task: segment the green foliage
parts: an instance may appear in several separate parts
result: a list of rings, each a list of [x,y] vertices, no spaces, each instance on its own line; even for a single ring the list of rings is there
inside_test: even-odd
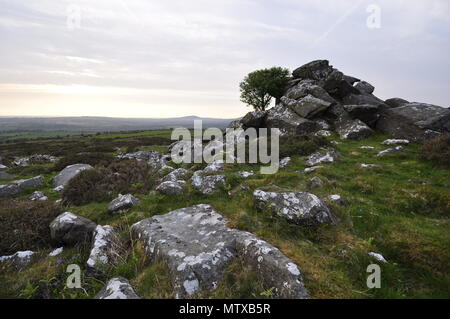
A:
[[[30,201],[10,200],[3,200],[0,204],[0,256],[13,254],[18,251],[28,250],[32,250],[49,247],[50,243],[50,232],[49,225],[53,219],[57,217],[62,212],[60,208],[55,205],[51,202],[43,201],[34,202]]]
[[[260,70],[249,73],[240,84],[241,101],[252,107],[257,111],[264,111],[270,103],[272,97],[278,99],[282,96],[288,81],[289,70],[279,67],[272,67],[274,68]]]
[[[437,165],[446,167],[450,167],[450,134],[447,134],[428,141],[426,141],[419,151],[419,155],[421,159],[430,161]]]

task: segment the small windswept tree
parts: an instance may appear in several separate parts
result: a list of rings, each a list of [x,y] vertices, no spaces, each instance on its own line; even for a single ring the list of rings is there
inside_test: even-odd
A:
[[[272,68],[259,70],[249,73],[240,84],[241,101],[252,107],[257,111],[264,111],[270,104],[272,97],[278,100],[282,97],[289,78],[289,70],[281,67],[274,67]]]

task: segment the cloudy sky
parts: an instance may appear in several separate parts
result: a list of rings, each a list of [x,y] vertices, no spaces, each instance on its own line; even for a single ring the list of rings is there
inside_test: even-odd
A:
[[[382,98],[398,97],[450,107],[450,1],[444,0],[178,0],[0,0],[0,116],[18,115],[45,116],[87,115],[125,117],[168,117],[192,115],[228,118],[241,116],[249,109],[240,102],[238,84],[247,73],[259,68],[281,66],[293,69],[311,60],[326,59],[343,72],[366,80],[376,87],[375,94]]]

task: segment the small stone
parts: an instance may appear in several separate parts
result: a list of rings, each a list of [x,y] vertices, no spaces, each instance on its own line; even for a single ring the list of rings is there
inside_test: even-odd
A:
[[[177,182],[179,181],[165,181],[156,187],[156,191],[157,191],[162,194],[167,195],[179,195],[183,193],[184,191],[183,187]]]
[[[95,297],[95,299],[139,299],[141,298],[137,295],[132,287],[126,279],[121,277],[117,277],[110,280],[105,286]]]
[[[108,207],[108,211],[111,213],[120,213],[133,207],[140,204],[140,200],[136,198],[130,194],[126,194],[126,195],[119,194],[118,198],[115,199],[110,203]]]
[[[410,143],[410,141],[405,139],[388,139],[381,143],[383,145],[399,145],[397,144],[409,145]]]
[[[405,151],[403,146],[396,146],[398,147],[387,149],[382,151],[377,154],[377,157],[381,157],[387,155],[387,154],[391,154]]]
[[[49,256],[50,257],[54,257],[62,253],[63,251],[63,247],[59,247],[61,248],[58,248],[49,253],[48,257]]]
[[[378,261],[383,263],[387,263],[387,261],[381,254],[373,252],[370,252],[367,254],[374,258]]]

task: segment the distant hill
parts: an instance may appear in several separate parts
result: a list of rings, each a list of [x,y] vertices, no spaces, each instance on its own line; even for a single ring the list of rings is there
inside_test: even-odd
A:
[[[25,132],[30,131],[34,132],[39,131],[45,132],[52,131],[79,132],[101,132],[124,131],[148,130],[155,129],[167,129],[177,127],[193,128],[194,120],[203,120],[203,127],[212,127],[225,128],[233,119],[226,119],[204,118],[193,116],[188,116],[176,118],[121,118],[99,117],[0,117],[0,132]]]

